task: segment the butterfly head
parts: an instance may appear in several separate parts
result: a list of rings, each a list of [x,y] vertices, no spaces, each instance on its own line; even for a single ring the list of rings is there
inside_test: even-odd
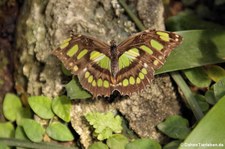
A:
[[[114,48],[117,47],[116,42],[115,40],[111,40],[110,43],[110,47]]]

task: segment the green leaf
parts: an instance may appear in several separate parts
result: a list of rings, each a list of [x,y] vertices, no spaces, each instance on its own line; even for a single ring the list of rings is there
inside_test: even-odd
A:
[[[108,146],[101,142],[96,142],[94,143],[87,148],[89,149],[108,149]]]
[[[65,87],[67,91],[67,96],[71,99],[86,99],[92,97],[92,95],[82,88],[80,84],[78,83],[78,79],[72,79]]]
[[[223,78],[225,78],[225,71],[222,67],[215,65],[210,65],[206,67],[206,72],[210,79],[211,78],[213,81],[217,82]]]
[[[61,68],[61,69],[64,75],[69,76],[71,76],[72,75],[70,71],[66,69],[64,65],[62,63]]]
[[[17,116],[17,114],[20,110],[22,108],[22,104],[19,98],[19,97],[14,94],[10,93],[7,93],[4,99],[3,104],[3,111],[4,115],[7,119],[11,121],[15,121]]]
[[[185,75],[192,84],[198,87],[209,87],[209,86],[211,82],[211,81],[207,75],[202,67],[197,67],[199,68],[194,68],[185,70],[183,71]]]
[[[115,116],[112,112],[105,113],[107,114],[96,112],[90,112],[92,113],[88,113],[85,117],[90,124],[91,125],[95,128],[95,131],[94,131],[97,135],[98,140],[103,140],[108,138],[111,137],[113,132],[116,133],[120,133],[122,130],[122,120],[119,116]]]
[[[0,143],[0,149],[10,149],[8,146],[2,143]]]
[[[17,126],[15,133],[15,138],[23,140],[28,140],[28,139],[22,127],[23,126]]]
[[[218,100],[224,96],[225,94],[225,78],[223,79],[222,79],[213,85],[214,93],[217,100]]]
[[[47,119],[51,119],[54,115],[53,111],[52,113],[51,104],[52,103],[51,99],[45,96],[32,96],[28,98],[28,101],[31,108],[36,114],[42,118]]]
[[[168,136],[172,138],[179,139],[185,139],[188,134],[189,134],[190,130],[188,127],[189,123],[188,125],[188,120],[185,119],[180,116],[176,115],[175,116],[171,116],[169,117],[163,122],[158,125],[157,126],[158,129],[162,132]]]
[[[15,137],[14,136],[15,132],[13,124],[9,122],[3,122],[5,123],[0,123],[0,137],[9,138]]]
[[[74,138],[71,132],[68,128],[67,126],[63,125],[64,124],[57,122],[53,122],[55,123],[51,123],[47,128],[46,131],[49,137],[50,137],[55,140],[60,141],[72,141]]]
[[[225,96],[219,100],[217,104],[210,109],[210,110],[203,118],[198,124],[192,131],[188,136],[184,142],[180,145],[179,149],[190,149],[190,146],[186,146],[189,144],[200,145],[206,145],[210,143],[211,144],[224,145],[221,147],[208,147],[207,145],[207,148],[224,148],[225,142],[225,126],[224,128],[225,120]],[[196,148],[206,148],[206,146],[199,146]]]
[[[68,98],[67,96],[58,96],[60,97],[56,97],[52,102],[52,109],[55,114],[60,118],[66,122],[69,122],[70,120],[71,103],[71,102]]]
[[[191,30],[189,31],[181,31],[176,33],[180,34],[183,38],[183,40],[182,44],[172,51],[166,62],[161,69],[157,70],[156,74],[180,70],[188,69],[201,66],[225,62],[225,58],[224,60],[225,54],[225,41],[224,43],[225,35],[225,30]]]
[[[205,94],[205,98],[208,103],[212,105],[216,104],[217,100],[216,99],[213,91],[212,90],[208,90]]]
[[[188,6],[193,4],[197,1],[195,0],[182,0],[183,4]]]
[[[173,31],[184,30],[202,29],[207,29],[213,31],[217,30],[218,29],[223,29],[225,28],[221,25],[219,25],[209,21],[205,21],[199,18],[194,12],[190,11],[183,11],[177,15],[168,19],[167,18],[166,24],[167,30]],[[202,37],[203,41],[206,38],[208,38],[207,35]],[[189,49],[186,50],[189,51]]]
[[[137,139],[132,142],[128,143],[125,147],[125,149],[161,149],[161,147],[159,143],[153,140],[144,138],[145,139]]]
[[[197,100],[198,104],[203,112],[204,112],[208,111],[209,107],[209,105],[206,101],[205,96],[198,94],[196,94],[195,97]]]
[[[179,146],[181,142],[180,140],[176,140],[174,141],[173,141],[167,144],[162,148],[164,149],[177,149]]]
[[[17,126],[15,134],[15,138],[22,140],[29,140],[26,135],[22,127],[21,126]],[[15,148],[18,149],[25,149],[27,148],[17,147]]]
[[[42,140],[42,138],[45,132],[44,128],[37,122],[31,119],[23,119],[23,121],[22,126],[26,135],[31,141],[36,142],[41,142]]]
[[[124,136],[120,134],[115,134],[113,135],[107,139],[107,144],[110,148],[111,149],[125,149],[125,145],[129,142],[127,138]]]
[[[214,1],[215,5],[221,5],[225,4],[225,0],[216,0]]]
[[[17,126],[18,125],[22,125],[22,120],[25,118],[32,118],[32,116],[31,109],[29,108],[22,108],[18,111],[16,121]]]

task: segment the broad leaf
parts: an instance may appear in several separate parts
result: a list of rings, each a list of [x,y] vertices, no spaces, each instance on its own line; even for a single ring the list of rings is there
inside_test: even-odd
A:
[[[161,149],[161,147],[159,143],[153,140],[149,139],[137,139],[132,142],[128,143],[125,147],[125,149]]]
[[[109,138],[107,140],[107,144],[110,148],[111,149],[125,149],[125,145],[129,142],[127,138],[124,136],[120,134],[115,134],[113,135]]]
[[[51,99],[45,96],[32,96],[28,98],[28,101],[30,106],[35,113],[42,118],[47,119],[51,119],[54,115],[53,111],[52,113],[51,105],[51,101],[52,103]]]
[[[224,148],[225,140],[225,126],[224,128],[225,120],[225,95],[224,97],[220,99],[216,105],[211,108],[211,109],[206,115],[198,124],[181,145],[179,148],[180,149],[190,149],[190,147],[186,145],[191,144],[198,145],[199,147],[197,148],[203,148],[205,147],[199,145],[204,145],[215,144],[220,145],[219,147],[215,147],[216,148]],[[211,148],[215,148],[213,147],[211,147]]]
[[[4,122],[6,123],[0,123],[0,137],[9,138],[14,137],[14,134],[15,132],[13,124],[9,122]]]
[[[107,145],[102,143],[103,142],[96,142],[94,143],[87,148],[89,149],[109,149]]]
[[[218,100],[224,96],[225,94],[225,78],[223,79],[222,79],[213,85],[214,93],[217,100]]]
[[[31,119],[23,119],[23,123],[22,126],[24,130],[26,135],[31,141],[36,142],[41,142],[45,131],[43,127],[37,122]]]
[[[200,68],[196,68],[184,70],[184,73],[190,82],[194,85],[198,87],[209,87],[209,86],[211,82],[211,81],[207,75],[203,68],[199,67]]]
[[[169,117],[163,122],[158,125],[157,126],[158,129],[162,132],[168,136],[172,138],[179,139],[185,139],[188,134],[189,134],[190,130],[188,127],[189,123],[188,125],[188,120],[185,119],[180,116],[176,115],[175,116],[171,116]]]
[[[172,51],[166,62],[162,68],[155,72],[157,74],[174,71],[188,69],[201,66],[225,62],[225,58],[224,60],[225,54],[225,41],[224,43],[225,35],[225,30],[190,30],[188,31],[180,31],[176,33],[180,34],[183,38],[183,43],[177,48]]]
[[[72,141],[74,138],[71,132],[67,126],[62,124],[63,123],[55,122],[51,124],[47,127],[46,131],[49,137],[53,138],[54,140],[61,141]]]
[[[3,104],[3,111],[4,115],[7,119],[11,121],[15,121],[17,116],[17,113],[20,112],[21,107],[22,109],[22,104],[19,98],[19,97],[14,94],[10,93],[7,93],[4,99]]]
[[[70,99],[86,99],[91,97],[91,94],[89,93],[81,87],[81,85],[79,84],[77,79],[73,79],[66,85],[67,95]]]
[[[217,82],[222,79],[225,78],[225,71],[222,67],[214,65],[211,65],[206,67],[206,72],[211,79],[216,82]]]
[[[70,114],[71,106],[71,102],[67,96],[59,96],[61,97],[56,97],[52,102],[52,108],[55,114],[59,117],[66,122],[69,122],[70,120]]]

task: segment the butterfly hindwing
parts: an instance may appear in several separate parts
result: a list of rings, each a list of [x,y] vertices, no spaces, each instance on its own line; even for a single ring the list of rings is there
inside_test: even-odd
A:
[[[175,47],[179,45],[182,39],[179,35],[170,32],[150,30],[145,31],[137,34],[129,38],[117,46],[117,50],[119,51],[119,59],[118,61],[119,65],[119,69],[116,80],[118,85],[117,88],[121,93],[126,95],[130,95],[134,92],[140,92],[144,87],[150,83],[153,78],[154,72],[155,70],[160,68],[164,63],[166,59],[170,53]]]
[[[93,96],[102,95],[102,92],[103,93],[109,96],[110,95],[112,90],[110,85],[111,83],[111,67],[110,62],[111,64],[109,46],[103,42],[98,41],[95,39],[82,35],[73,35],[72,37],[68,39],[63,42],[60,47],[53,51],[53,54],[57,56],[62,62],[66,68],[72,72],[72,74],[77,75],[82,86],[93,94]]]
[[[75,35],[65,41],[60,47],[53,51],[53,54],[59,58],[68,70],[72,71],[72,74],[77,75],[82,86],[86,89],[91,92],[94,97],[103,95],[108,97],[114,90],[118,90],[123,95],[130,95],[134,92],[140,92],[147,85],[151,83],[155,70],[161,67],[172,50],[181,43],[182,37],[174,33],[170,32],[150,30],[146,30],[128,38],[128,39],[116,46],[113,41],[110,46],[105,43],[93,38],[82,35]]]

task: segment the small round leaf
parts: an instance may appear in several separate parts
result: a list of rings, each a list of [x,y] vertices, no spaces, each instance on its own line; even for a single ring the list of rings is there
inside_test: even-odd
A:
[[[108,149],[108,146],[105,144],[101,142],[97,142],[93,143],[90,147],[89,145],[88,149]]]
[[[112,135],[108,140],[107,138],[107,144],[110,148],[111,149],[124,149],[126,144],[129,142],[127,138],[124,136],[120,134],[116,134]]]
[[[47,133],[49,137],[50,137],[58,141],[72,141],[74,138],[71,132],[68,128],[67,126],[63,125],[64,124],[57,122],[53,122],[55,123],[50,124],[46,130]]]
[[[15,132],[13,124],[9,122],[4,122],[6,123],[0,123],[0,137],[9,138],[15,137],[14,136],[14,134]]]
[[[159,143],[155,141],[150,139],[145,139],[146,138],[142,139],[136,139],[135,141],[128,143],[125,147],[125,149],[161,149],[161,147]]]
[[[35,113],[42,118],[47,119],[51,119],[54,115],[53,111],[52,113],[51,104],[51,99],[47,98],[49,97],[43,96],[32,96],[28,98],[28,101],[30,106]]]
[[[3,104],[3,111],[4,115],[6,118],[7,119],[11,121],[15,121],[17,116],[17,114],[20,110],[22,107],[21,101],[20,101],[19,97],[14,94],[8,93],[7,93],[4,99]]]
[[[61,97],[56,97],[52,102],[52,108],[54,113],[60,118],[66,122],[69,122],[70,120],[71,103],[71,99],[70,101],[67,96],[59,96]]]
[[[180,116],[176,115],[175,116],[171,116],[169,117],[163,122],[158,125],[157,126],[158,129],[162,132],[168,136],[172,138],[179,139],[185,139],[188,134],[189,134],[190,130],[190,128],[188,128],[189,122],[188,124],[188,120],[185,119]]]
[[[41,142],[42,140],[42,138],[45,132],[44,128],[37,122],[31,119],[23,119],[23,121],[22,126],[26,135],[31,141],[36,142]]]

